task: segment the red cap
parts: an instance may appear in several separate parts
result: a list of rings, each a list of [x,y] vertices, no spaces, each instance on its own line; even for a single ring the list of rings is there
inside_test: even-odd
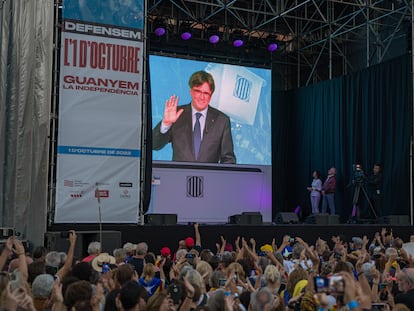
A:
[[[233,247],[231,243],[226,243],[224,250],[226,251],[233,252]]]
[[[187,237],[185,240],[186,247],[189,248],[190,248],[194,247],[194,239],[190,237]]]
[[[160,251],[161,256],[166,257],[170,256],[171,254],[171,252],[169,248],[167,247],[163,247]]]

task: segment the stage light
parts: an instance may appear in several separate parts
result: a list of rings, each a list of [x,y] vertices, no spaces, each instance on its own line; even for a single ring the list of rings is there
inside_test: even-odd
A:
[[[191,39],[192,35],[192,31],[191,24],[186,22],[184,22],[180,25],[180,29],[179,31],[181,39],[186,41],[187,40]]]
[[[207,30],[207,37],[210,43],[213,44],[217,44],[220,40],[219,31],[217,26],[210,26]]]
[[[239,30],[235,30],[237,31],[233,31],[232,36],[231,35],[233,42],[233,46],[237,48],[243,46],[244,43],[244,39],[243,32]]]
[[[278,48],[278,44],[276,38],[277,37],[273,35],[269,35],[266,40],[267,45],[267,49],[269,52],[273,52],[277,50]]]
[[[153,24],[154,34],[159,37],[164,36],[166,32],[167,27],[165,22],[164,19],[156,19]]]

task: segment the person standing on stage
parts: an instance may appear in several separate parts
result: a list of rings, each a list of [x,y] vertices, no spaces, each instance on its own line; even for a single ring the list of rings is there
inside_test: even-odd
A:
[[[322,186],[322,182],[320,178],[320,173],[316,169],[313,173],[313,180],[311,186],[306,189],[310,192],[310,198],[312,209],[312,214],[319,213],[319,206],[321,195]]]
[[[382,178],[381,165],[377,163],[373,165],[373,173],[368,176],[367,181],[369,197],[369,199],[374,210],[378,218],[382,215],[381,205],[382,187]]]
[[[335,175],[336,173],[336,169],[335,167],[331,167],[328,171],[328,175],[322,187],[322,192],[321,192],[323,196],[322,203],[322,213],[327,213],[327,208],[329,205],[330,214],[333,215],[335,214],[335,203],[334,198],[336,187],[336,179]]]

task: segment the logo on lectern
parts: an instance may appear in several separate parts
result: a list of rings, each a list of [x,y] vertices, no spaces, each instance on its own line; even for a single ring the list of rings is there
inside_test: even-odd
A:
[[[204,183],[203,176],[188,176],[187,179],[187,197],[198,198],[199,198],[203,197],[204,193]]]

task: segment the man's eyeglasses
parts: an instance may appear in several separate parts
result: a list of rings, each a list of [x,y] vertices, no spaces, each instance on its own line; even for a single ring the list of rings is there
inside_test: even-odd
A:
[[[192,89],[192,91],[195,95],[199,97],[203,96],[206,97],[210,97],[211,95],[211,93],[209,92],[204,92],[200,90],[194,89]]]

